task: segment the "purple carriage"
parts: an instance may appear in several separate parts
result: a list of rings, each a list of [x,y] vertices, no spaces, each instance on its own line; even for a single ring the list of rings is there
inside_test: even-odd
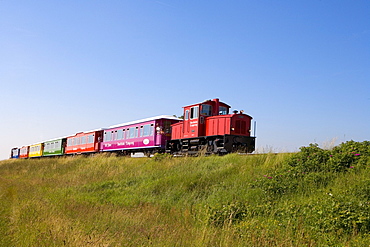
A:
[[[164,152],[166,141],[171,139],[171,125],[180,121],[182,119],[167,115],[160,115],[162,116],[153,117],[111,126],[103,131],[103,139],[100,146],[100,151],[106,152],[109,151],[118,153],[135,155],[137,153],[148,155],[158,152]]]

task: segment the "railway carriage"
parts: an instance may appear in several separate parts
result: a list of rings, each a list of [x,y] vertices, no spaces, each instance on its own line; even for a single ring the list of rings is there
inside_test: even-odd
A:
[[[79,154],[94,153],[99,152],[103,129],[96,129],[98,130],[93,130],[85,132],[81,132],[74,135],[66,138],[66,145],[64,153],[67,154]]]
[[[55,139],[47,141],[44,142],[44,147],[43,156],[59,156],[64,154],[64,151],[66,143],[66,138],[57,138],[59,139]]]
[[[19,154],[20,150],[19,148],[13,148],[12,147],[11,152],[10,158],[15,159],[19,158]]]
[[[181,119],[172,116],[164,115],[139,120],[120,124],[112,126],[104,130],[103,140],[100,146],[102,152],[106,152],[111,151],[111,152],[128,153],[142,152],[148,155],[155,152],[161,152],[164,150],[166,143],[171,137],[170,128],[171,124],[181,121]]]
[[[42,156],[43,154],[43,143],[37,143],[39,144],[30,145],[29,148],[29,152],[28,157],[31,158],[37,158]]]
[[[29,146],[22,146],[24,147],[20,148],[20,158],[28,158],[29,154]]]

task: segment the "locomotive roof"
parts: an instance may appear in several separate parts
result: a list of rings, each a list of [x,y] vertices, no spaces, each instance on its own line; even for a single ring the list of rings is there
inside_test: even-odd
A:
[[[199,105],[212,102],[215,102],[216,99],[212,100],[206,100],[202,102],[197,103],[185,106],[182,108],[189,107]],[[220,105],[225,106],[231,108],[231,106],[223,102],[219,101],[219,103]]]
[[[156,120],[162,119],[179,120],[183,120],[176,117],[169,115],[158,115],[160,116],[151,117],[143,119],[127,122],[115,125],[110,126],[106,129],[110,128],[114,128],[129,125],[136,124],[140,123],[145,122]]]

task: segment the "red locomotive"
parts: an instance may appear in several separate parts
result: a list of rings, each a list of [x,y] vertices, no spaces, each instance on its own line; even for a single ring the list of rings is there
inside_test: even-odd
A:
[[[171,125],[172,129],[171,140],[167,142],[166,151],[175,154],[194,154],[204,150],[205,153],[218,153],[218,154],[234,152],[243,152],[250,153],[255,150],[255,137],[251,137],[251,123],[252,117],[240,111],[235,111],[229,115],[230,106],[216,99],[205,101],[201,103],[185,106],[184,109],[183,121]]]

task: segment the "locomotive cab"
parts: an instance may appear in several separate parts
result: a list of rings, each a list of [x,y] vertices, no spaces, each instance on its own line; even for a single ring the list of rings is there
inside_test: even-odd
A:
[[[209,117],[228,114],[230,106],[226,104],[221,102],[217,99],[212,100],[208,100],[204,102],[184,107],[184,112],[183,131],[182,138],[192,138],[196,137],[205,136],[207,131],[206,124],[206,119]]]

